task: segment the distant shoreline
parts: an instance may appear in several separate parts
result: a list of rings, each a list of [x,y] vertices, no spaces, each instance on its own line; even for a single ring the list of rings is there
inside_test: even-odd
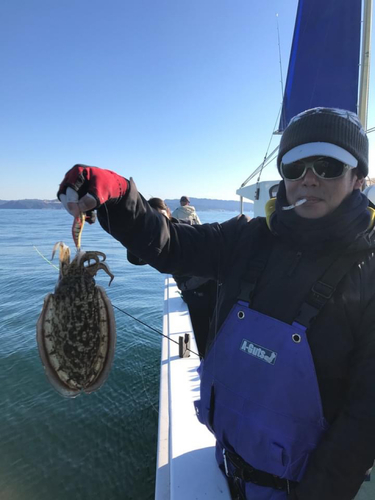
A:
[[[23,199],[25,200],[0,200],[0,209],[39,209],[58,210],[63,209],[61,202],[56,200]],[[238,212],[240,208],[240,201],[231,200],[203,199],[190,197],[191,205],[195,207],[197,211],[219,211]],[[165,201],[172,211],[179,206],[179,199],[166,199]],[[247,202],[244,205],[244,210],[251,211],[253,207],[253,203]]]

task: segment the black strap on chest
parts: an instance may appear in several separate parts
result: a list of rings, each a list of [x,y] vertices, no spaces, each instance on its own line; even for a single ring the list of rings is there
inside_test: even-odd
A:
[[[353,266],[357,264],[367,253],[358,253],[340,256],[333,264],[331,264],[320,279],[314,283],[305,299],[297,316],[294,320],[306,328],[310,327],[322,308],[326,305],[333,295],[337,287]]]
[[[311,325],[320,311],[331,298],[340,282],[355,264],[356,264],[369,253],[365,251],[360,253],[353,253],[339,256],[328,268],[323,274],[312,286],[307,296],[302,304],[299,312],[294,321],[307,328]],[[272,250],[273,243],[272,238],[272,234],[267,230],[260,228],[258,235],[253,244],[253,248],[249,252],[249,263],[244,275],[240,283],[240,290],[237,299],[243,301],[248,302],[250,308],[254,295],[256,286],[266,266]]]
[[[248,302],[250,307],[254,294],[257,283],[265,268],[272,250],[272,236],[269,230],[263,228],[257,232],[259,236],[253,243],[253,248],[249,249],[249,263],[243,276],[240,283],[240,291],[237,298],[239,300]]]

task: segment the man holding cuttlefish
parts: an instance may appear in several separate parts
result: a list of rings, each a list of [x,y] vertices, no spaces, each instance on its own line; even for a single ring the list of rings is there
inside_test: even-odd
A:
[[[96,210],[101,226],[131,251],[161,272],[199,276],[219,280],[220,292],[207,350],[201,369],[201,398],[196,403],[197,417],[216,435],[216,460],[229,482],[233,498],[255,500],[350,500],[354,498],[375,458],[375,304],[374,211],[360,189],[368,172],[368,139],[356,115],[348,111],[328,108],[315,108],[297,115],[286,128],[281,139],[277,165],[282,178],[276,199],[268,202],[266,218],[250,219],[242,215],[221,224],[173,225],[168,219],[151,208],[137,190],[135,184],[111,171],[78,164],[68,171],[57,194],[71,215]]]

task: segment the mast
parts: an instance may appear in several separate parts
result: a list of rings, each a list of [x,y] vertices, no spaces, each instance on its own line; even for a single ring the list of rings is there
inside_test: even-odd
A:
[[[358,115],[365,130],[367,130],[368,101],[369,93],[370,60],[371,33],[372,17],[372,0],[364,0],[363,13],[362,47],[360,75],[359,101],[358,110]]]

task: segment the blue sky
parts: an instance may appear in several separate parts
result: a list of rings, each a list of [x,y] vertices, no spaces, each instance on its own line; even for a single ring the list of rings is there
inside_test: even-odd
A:
[[[0,12],[0,94],[1,98],[0,199],[42,198],[53,199],[64,173],[77,162],[112,169],[126,177],[132,176],[145,197],[177,198],[182,195],[237,200],[235,191],[264,158],[281,103],[281,94],[276,14],[279,22],[283,75],[285,81],[297,5],[296,0],[13,0],[1,3]],[[375,158],[375,132],[371,137],[371,158]],[[370,111],[368,127],[375,127],[375,113]],[[263,179],[276,177],[272,169]],[[279,142],[275,137],[271,149]],[[375,166],[369,173],[375,175]]]

